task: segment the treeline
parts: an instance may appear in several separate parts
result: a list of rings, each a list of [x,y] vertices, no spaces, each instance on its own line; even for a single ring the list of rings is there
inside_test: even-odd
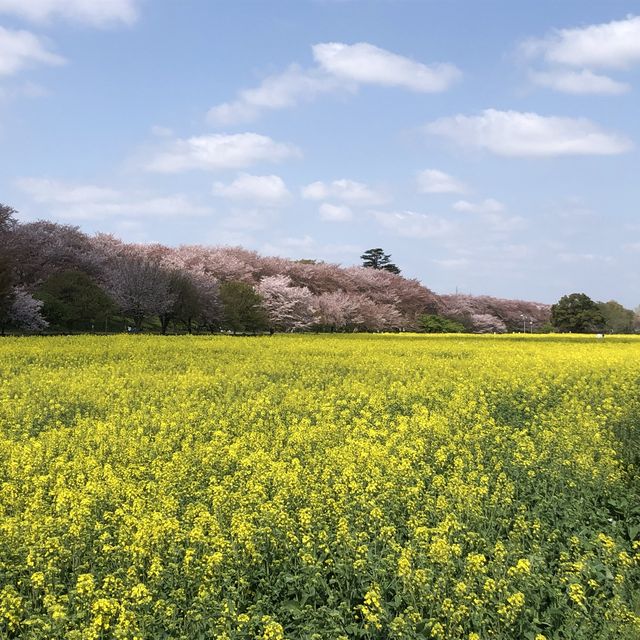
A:
[[[136,331],[181,332],[352,331],[404,331],[488,333],[562,331],[591,331],[632,332],[638,329],[638,316],[614,302],[596,304],[600,314],[583,310],[582,321],[574,322],[561,313],[552,314],[552,306],[538,303],[461,294],[438,296],[415,279],[404,278],[380,248],[363,253],[363,266],[346,267],[318,261],[266,257],[239,247],[210,247],[191,244],[173,248],[157,244],[129,244],[107,234],[88,236],[75,227],[46,221],[19,223],[12,208],[0,204],[0,332],[89,332]]]
[[[12,208],[1,206],[0,215],[0,331],[101,331],[154,329],[160,331],[220,331],[244,332],[316,330],[323,331],[355,331],[419,330],[419,316],[438,311],[438,298],[419,282],[382,269],[347,267],[309,260],[295,261],[261,255],[238,247],[183,246],[172,248],[157,244],[127,244],[106,233],[88,237],[76,227],[43,221],[20,224]]]

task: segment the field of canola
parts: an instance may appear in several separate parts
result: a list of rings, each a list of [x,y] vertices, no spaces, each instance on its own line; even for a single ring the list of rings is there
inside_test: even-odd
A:
[[[251,338],[118,336],[0,339],[0,639],[291,639],[638,640],[640,629],[640,338],[482,336],[478,337],[325,335]]]

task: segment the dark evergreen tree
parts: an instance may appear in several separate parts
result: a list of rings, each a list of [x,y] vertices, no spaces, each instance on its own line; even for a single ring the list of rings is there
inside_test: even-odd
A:
[[[366,251],[360,256],[363,262],[361,266],[368,268],[383,270],[396,274],[400,274],[400,270],[396,265],[391,262],[391,254],[385,254],[383,248],[373,248]]]

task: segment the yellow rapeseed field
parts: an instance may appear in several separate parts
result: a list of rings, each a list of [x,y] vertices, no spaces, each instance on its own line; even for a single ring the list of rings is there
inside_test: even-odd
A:
[[[0,340],[0,637],[32,639],[289,639],[634,640],[640,637],[640,339],[619,337],[425,336],[320,335],[249,338],[128,336],[108,337],[10,338]]]

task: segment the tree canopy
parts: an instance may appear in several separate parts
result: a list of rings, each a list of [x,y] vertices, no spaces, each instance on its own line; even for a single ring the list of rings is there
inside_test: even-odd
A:
[[[71,270],[53,274],[40,286],[36,293],[36,297],[44,303],[42,310],[44,316],[51,324],[63,327],[70,330],[79,328],[86,324],[104,320],[115,312],[115,303],[88,275],[80,271]]]
[[[605,320],[600,309],[596,303],[584,293],[573,293],[564,296],[555,304],[551,308],[551,320],[553,325],[560,331],[564,332],[585,333],[604,330]]]
[[[268,316],[262,305],[262,298],[251,285],[243,282],[232,281],[223,283],[220,288],[220,296],[223,308],[223,326],[235,333],[250,331],[254,332],[268,329]]]
[[[421,330],[426,333],[461,333],[465,331],[464,325],[454,320],[437,315],[427,314],[420,316],[418,320]]]
[[[598,307],[604,319],[606,330],[611,333],[629,333],[634,332],[636,317],[633,311],[626,308],[616,301],[611,300],[607,302],[599,302]]]

